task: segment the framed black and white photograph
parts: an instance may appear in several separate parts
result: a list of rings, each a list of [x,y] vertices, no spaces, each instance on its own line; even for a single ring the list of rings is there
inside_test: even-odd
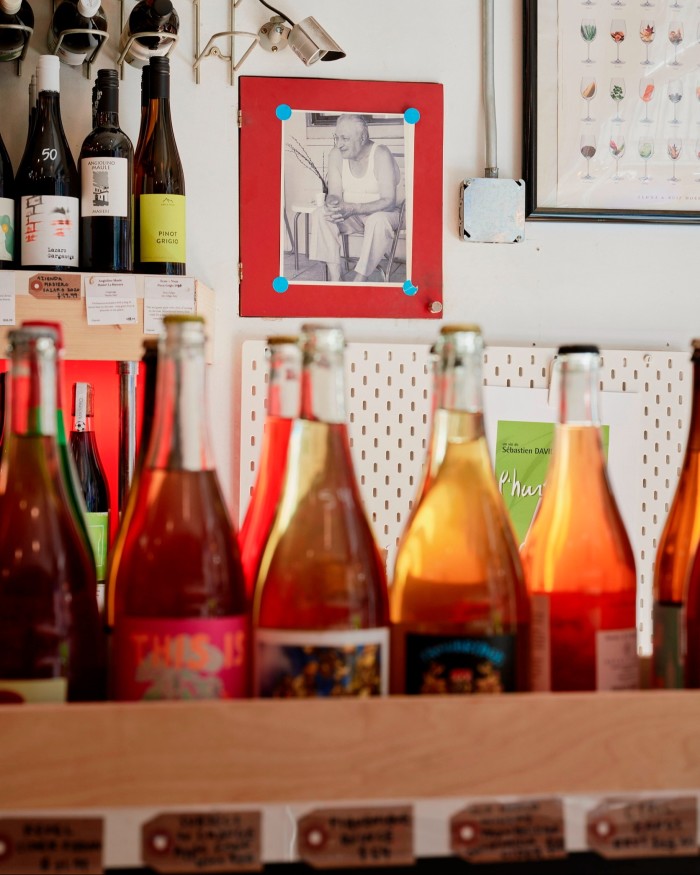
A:
[[[524,13],[525,30],[524,161],[527,218],[534,219],[583,219],[629,221],[699,222],[700,216],[700,9],[696,3],[626,2],[619,0],[525,0]]]

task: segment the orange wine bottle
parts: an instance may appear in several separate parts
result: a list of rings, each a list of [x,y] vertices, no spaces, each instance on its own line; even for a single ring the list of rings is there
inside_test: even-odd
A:
[[[57,353],[55,332],[48,328],[36,327],[10,331],[11,367],[7,424],[0,468],[0,702],[88,700],[103,698],[103,642],[98,612],[94,566],[74,524],[63,486],[56,436],[56,381]]]
[[[527,689],[528,672],[528,631],[529,605],[518,551],[509,518],[494,476],[484,430],[482,375],[483,341],[478,326],[445,326],[442,330],[439,405],[435,412],[431,447],[434,456],[436,444],[443,457],[428,489],[424,491],[403,535],[397,557],[390,595],[392,628],[392,692],[407,694],[505,692]]]
[[[639,667],[636,638],[636,576],[633,552],[606,473],[599,418],[599,349],[594,346],[581,345],[560,347],[555,364],[560,386],[559,418],[542,498],[520,552],[531,599],[532,635],[532,689],[537,691],[606,690],[634,689],[639,687]]]
[[[297,338],[289,336],[272,336],[267,339],[268,375],[267,410],[256,480],[240,532],[241,556],[245,577],[248,596],[252,597],[258,566],[278,505],[287,458],[288,443],[293,419],[298,416],[300,400],[300,351]]]
[[[116,544],[110,574],[114,587],[114,624],[112,654],[112,695],[118,700],[235,698],[247,695],[247,618],[244,580],[236,538],[223,498],[209,446],[205,397],[205,331],[202,317],[173,315],[163,318],[166,332],[159,351],[157,398],[152,438],[136,489],[133,511],[123,542]]]
[[[659,542],[654,569],[653,634],[652,687],[657,688],[682,688],[684,684],[684,643],[685,637],[683,613],[686,603],[688,576],[700,539],[700,339],[692,341],[693,349],[692,359],[694,372],[692,411],[685,455],[675,495]]]
[[[388,693],[388,603],[385,568],[364,510],[354,473],[346,421],[344,390],[344,340],[341,328],[307,325],[302,328],[302,385],[300,417],[292,425],[286,471],[279,506],[259,567],[254,602],[254,685],[258,697],[306,697],[376,695]]]

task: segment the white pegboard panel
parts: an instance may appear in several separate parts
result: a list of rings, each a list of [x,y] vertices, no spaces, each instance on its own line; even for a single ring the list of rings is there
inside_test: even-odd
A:
[[[396,547],[421,477],[429,431],[430,403],[429,345],[349,343],[346,350],[346,373],[351,445],[361,491],[380,546],[387,552],[387,566],[392,570]],[[649,652],[652,573],[658,539],[672,499],[682,461],[690,415],[692,384],[689,354],[663,351],[606,350],[602,352],[601,387],[603,391],[640,393],[643,401],[643,434],[639,473],[641,484],[640,530],[635,538],[639,585],[640,649]],[[243,344],[242,375],[240,511],[242,520],[254,482],[265,414],[267,371],[264,341],[248,341]],[[554,348],[487,347],[484,357],[484,382],[491,386],[540,389],[548,387]]]

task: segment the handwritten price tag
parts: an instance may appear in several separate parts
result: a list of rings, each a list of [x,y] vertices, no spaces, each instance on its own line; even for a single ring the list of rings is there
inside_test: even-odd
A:
[[[372,867],[402,865],[410,865],[414,862],[413,839],[413,814],[410,806],[381,806],[316,810],[300,819],[298,826],[298,852],[301,859],[314,868]]]
[[[563,804],[559,799],[540,799],[509,803],[490,803],[470,805],[455,815],[450,821],[451,848],[454,854],[474,863],[515,862],[554,859],[565,857]]]
[[[252,872],[261,870],[261,816],[259,812],[202,812],[196,813],[172,813],[160,815],[144,824],[142,830],[142,857],[144,864],[159,873],[187,873],[200,872],[207,873]]]
[[[680,797],[665,799],[651,799],[639,801],[607,800],[587,814],[588,847],[605,858],[672,856],[690,856],[698,853],[697,840],[697,801],[695,797]]]
[[[135,280],[134,276],[112,275],[90,275],[85,277],[85,290],[87,317],[88,325],[135,325],[138,320],[136,304],[136,293]]]
[[[0,873],[11,875],[35,875],[42,872],[48,875],[100,875],[104,872],[102,859],[103,841],[103,820],[96,818],[2,818],[0,822]]]
[[[31,276],[28,281],[28,292],[32,297],[43,300],[81,300],[81,278],[79,274],[62,274],[44,273]]]

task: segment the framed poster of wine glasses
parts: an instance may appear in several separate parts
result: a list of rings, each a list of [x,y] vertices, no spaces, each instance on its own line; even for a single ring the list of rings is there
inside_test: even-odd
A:
[[[443,85],[432,83],[253,77],[240,77],[240,315],[245,316],[284,317],[439,318],[442,312],[442,177]]]
[[[523,173],[526,183],[526,215],[528,219],[563,220],[567,219],[696,223],[700,217],[700,2],[679,1],[677,5],[653,0],[636,3],[607,0],[524,0],[524,138]]]

